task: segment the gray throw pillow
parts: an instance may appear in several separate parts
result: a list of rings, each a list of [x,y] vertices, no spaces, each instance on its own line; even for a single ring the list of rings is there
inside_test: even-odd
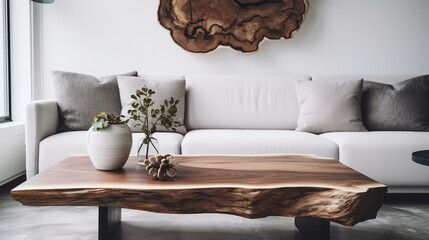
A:
[[[389,85],[370,81],[365,81],[363,85],[362,100],[362,111],[363,121],[368,130],[379,131],[429,131],[429,75],[426,75],[402,81],[393,85]]]
[[[88,130],[92,124],[93,118],[101,112],[104,112],[117,115],[120,114],[121,108],[118,85],[117,84],[117,75],[103,77],[99,78],[89,75],[77,73],[57,71],[52,72],[56,100],[59,108],[59,123],[58,132],[81,130]],[[123,75],[133,76],[137,76],[137,72],[130,72]]]
[[[363,80],[354,80],[350,81],[342,81],[316,82],[312,81],[306,82],[297,82],[296,86],[299,108],[299,115],[296,130],[310,132],[317,134],[327,132],[358,131],[366,131],[361,119],[361,93]]]
[[[134,77],[118,76],[118,83],[122,108],[121,114],[129,117],[128,110],[132,109],[131,105],[134,100],[129,96],[136,94],[136,90],[140,90],[145,85],[156,92],[152,98],[155,103],[153,107],[158,109],[165,99],[169,100],[172,96],[175,100],[179,100],[179,103],[177,107],[177,116],[173,119],[182,123],[184,123],[185,111],[185,102],[186,84],[183,76],[171,77],[173,76],[150,76]],[[184,125],[176,127],[176,131],[180,133],[185,134],[187,131]],[[140,132],[140,128],[134,128],[130,125],[134,122],[130,121],[129,126],[133,132]],[[156,131],[168,131],[165,128],[158,126]]]

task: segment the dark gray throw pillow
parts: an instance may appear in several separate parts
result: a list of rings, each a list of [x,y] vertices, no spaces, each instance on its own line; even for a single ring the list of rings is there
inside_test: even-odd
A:
[[[57,71],[52,72],[56,100],[59,108],[59,123],[58,130],[59,132],[79,130],[86,130],[91,127],[93,118],[101,112],[104,112],[117,115],[121,113],[121,105],[118,85],[117,82],[117,75],[108,76],[99,78],[89,75],[77,73]],[[138,76],[137,72],[131,72],[120,75],[130,76]]]
[[[370,81],[365,81],[363,85],[362,98],[362,114],[363,122],[368,130],[377,131],[429,131],[429,75],[426,75],[402,81],[393,85],[389,85]]]

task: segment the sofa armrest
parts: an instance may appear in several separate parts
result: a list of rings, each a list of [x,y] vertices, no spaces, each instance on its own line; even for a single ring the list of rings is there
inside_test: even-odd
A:
[[[41,101],[35,101],[31,102],[27,105],[26,128],[26,169],[27,179],[28,179],[39,173],[39,145],[40,141],[47,137],[56,133],[58,125],[58,108],[56,100],[43,100]]]

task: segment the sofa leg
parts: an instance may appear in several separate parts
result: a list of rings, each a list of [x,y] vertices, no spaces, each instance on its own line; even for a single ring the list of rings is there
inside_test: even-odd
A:
[[[315,218],[303,217],[298,217],[296,218],[295,219],[295,225],[301,234],[308,240],[329,240],[330,238],[330,221]]]
[[[114,240],[117,233],[119,229],[121,220],[121,208],[109,207],[104,207],[100,206],[99,209],[99,217],[98,238],[100,240]]]

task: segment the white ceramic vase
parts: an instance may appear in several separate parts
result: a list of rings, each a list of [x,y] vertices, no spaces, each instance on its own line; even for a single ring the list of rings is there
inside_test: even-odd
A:
[[[111,124],[107,128],[96,131],[94,131],[92,126],[88,131],[87,138],[87,150],[90,158],[95,168],[101,170],[113,170],[120,169],[124,166],[129,156],[132,146],[132,135],[130,130],[127,124]]]

